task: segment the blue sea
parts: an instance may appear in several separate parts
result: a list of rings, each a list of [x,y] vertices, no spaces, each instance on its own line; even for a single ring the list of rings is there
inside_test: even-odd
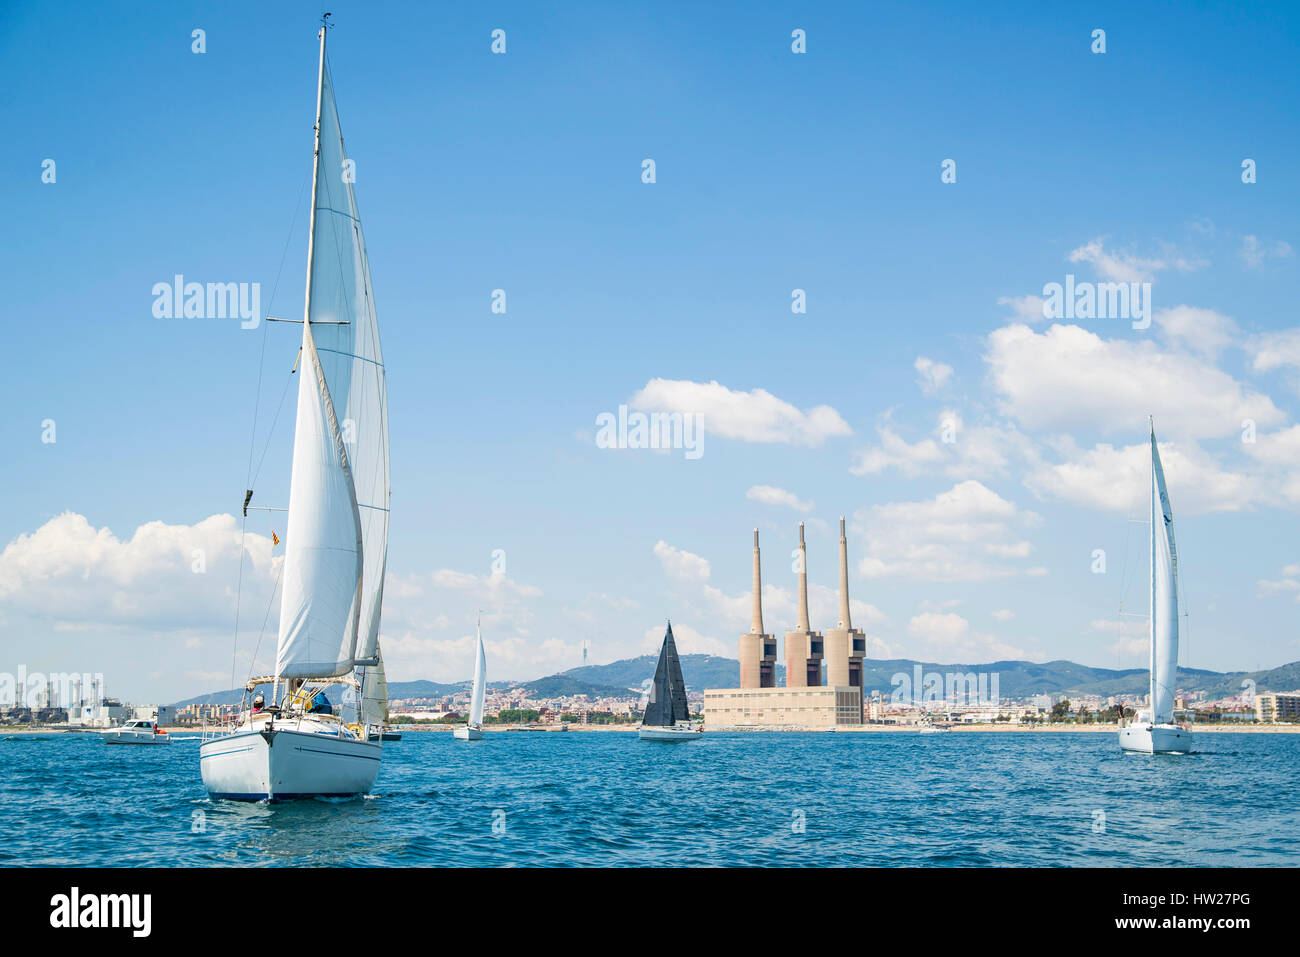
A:
[[[385,745],[382,769],[373,795],[350,801],[305,800],[273,805],[210,801],[200,784],[197,740],[150,748],[108,747],[93,735],[0,737],[0,865],[171,866],[399,866],[764,865],[991,866],[1300,865],[1300,808],[1293,797],[1300,774],[1300,735],[1202,733],[1191,756],[1123,756],[1110,733],[707,733],[698,741],[676,744],[642,743],[631,733],[489,733],[481,743],[456,742],[449,733],[425,732]]]

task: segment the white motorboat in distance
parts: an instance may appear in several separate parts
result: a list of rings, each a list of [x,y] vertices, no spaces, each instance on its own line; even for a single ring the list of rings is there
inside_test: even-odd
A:
[[[133,720],[122,726],[102,732],[105,744],[132,745],[164,745],[172,743],[172,738],[164,731],[158,729],[155,722],[151,720]]]

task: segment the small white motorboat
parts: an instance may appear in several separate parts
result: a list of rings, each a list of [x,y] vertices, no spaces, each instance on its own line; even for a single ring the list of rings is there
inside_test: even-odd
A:
[[[159,730],[153,720],[138,719],[129,722],[123,726],[102,732],[105,744],[155,745],[172,744],[172,739],[165,731]]]

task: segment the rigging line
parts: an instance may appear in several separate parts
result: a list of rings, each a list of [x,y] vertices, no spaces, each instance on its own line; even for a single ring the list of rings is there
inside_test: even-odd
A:
[[[264,323],[259,359],[258,380],[255,397],[252,429],[250,435],[250,448],[245,489],[251,488],[252,480],[252,460],[254,455],[261,389],[263,384],[267,331],[267,327]],[[246,507],[241,525],[239,570],[237,580],[237,593],[232,652],[232,685],[237,671],[237,653],[242,592],[242,573],[244,565],[247,513]],[[293,216],[272,290],[269,306],[273,306],[297,220],[301,209],[306,180],[305,176],[298,195]]]
[[[285,385],[261,455],[258,461],[257,468],[252,477],[253,482],[260,473],[261,468],[275,432],[275,427],[284,404],[294,373],[286,377]]]
[[[262,624],[250,663],[248,679],[252,677],[255,672],[257,654],[260,649],[260,645],[265,633],[266,626],[279,586],[285,563],[282,561],[275,581]]]

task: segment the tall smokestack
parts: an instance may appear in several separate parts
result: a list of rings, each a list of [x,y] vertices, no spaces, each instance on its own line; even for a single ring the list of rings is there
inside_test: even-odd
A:
[[[804,523],[799,524],[798,565],[798,623],[796,628],[785,635],[786,661],[786,687],[819,687],[822,682],[822,665],[824,658],[823,635],[811,631],[809,621],[807,586],[807,565]]]
[[[754,529],[753,555],[753,594],[751,632],[741,636],[739,644],[740,676],[740,688],[774,687],[775,683],[776,663],[776,642],[774,637],[763,632],[761,601],[761,573],[758,529]]]
[[[839,574],[840,578],[839,589],[839,615],[838,628],[848,631],[852,630],[849,607],[847,543],[845,533],[845,518],[840,516],[840,552],[839,556],[840,562]]]
[[[806,547],[804,537],[804,523],[800,521],[799,530],[799,561],[798,598],[799,602],[798,615],[798,630],[802,632],[810,632],[808,607]]]

